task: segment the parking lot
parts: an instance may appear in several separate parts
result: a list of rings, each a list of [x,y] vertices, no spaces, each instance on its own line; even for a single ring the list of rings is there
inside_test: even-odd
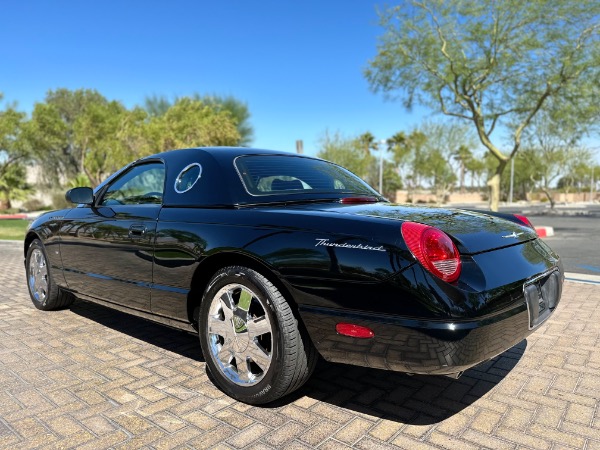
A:
[[[0,250],[0,448],[80,448],[87,449],[180,448],[287,449],[394,448],[511,448],[555,449],[562,448],[600,449],[600,285],[567,282],[559,308],[549,321],[528,338],[495,359],[465,373],[460,379],[416,376],[321,362],[311,380],[300,390],[276,404],[258,407],[241,404],[224,395],[210,382],[196,337],[79,300],[68,310],[44,313],[33,308],[26,290],[21,243],[1,241]]]

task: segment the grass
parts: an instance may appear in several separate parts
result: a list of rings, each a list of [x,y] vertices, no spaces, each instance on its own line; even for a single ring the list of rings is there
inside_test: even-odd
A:
[[[2,219],[0,222],[0,240],[23,240],[24,238],[26,229],[30,221],[23,219]]]

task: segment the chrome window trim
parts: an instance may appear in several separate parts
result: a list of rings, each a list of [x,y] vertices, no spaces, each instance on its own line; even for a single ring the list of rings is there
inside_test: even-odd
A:
[[[202,165],[197,162],[189,164],[180,171],[175,180],[174,185],[174,189],[176,193],[181,194],[187,192],[193,188],[202,175],[203,171]],[[186,171],[190,169],[195,166],[199,166],[199,174],[193,182],[187,189],[183,190],[179,190],[177,187],[178,182],[179,182],[181,177]]]
[[[265,154],[251,154],[239,155],[234,158],[232,162],[235,170],[246,193],[252,197],[262,197],[288,195],[320,194],[336,194],[334,195],[354,193],[352,191],[342,190],[335,192],[319,190],[283,191],[274,191],[262,193],[259,194],[251,192],[244,180],[243,176],[237,163],[238,160],[243,158],[250,157],[271,156],[276,157],[293,158],[313,160],[324,162],[331,165],[336,166],[354,176],[364,183],[374,193],[364,193],[359,195],[371,195],[379,197],[382,196],[378,193],[363,180],[355,174],[344,167],[330,161],[318,158],[307,157],[307,156],[290,153],[289,155],[285,154],[277,154],[273,155]]]

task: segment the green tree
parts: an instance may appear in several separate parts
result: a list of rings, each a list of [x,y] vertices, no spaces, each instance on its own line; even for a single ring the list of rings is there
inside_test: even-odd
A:
[[[217,113],[223,111],[228,111],[234,120],[240,137],[236,145],[243,146],[250,146],[254,138],[254,129],[250,122],[251,115],[247,103],[243,102],[236,98],[230,95],[226,96],[222,96],[215,94],[200,95],[195,94],[193,98],[201,101],[206,105],[212,107]]]
[[[367,131],[359,136],[357,139],[361,146],[363,150],[365,155],[371,155],[371,150],[375,150],[375,151],[379,149],[379,144],[374,136],[371,132]]]
[[[378,187],[380,164],[379,159],[370,154],[370,150],[377,149],[378,145],[371,132],[366,132],[354,138],[346,138],[337,132],[332,135],[326,132],[320,141],[320,148],[317,157],[339,164],[359,176],[373,187]],[[384,159],[382,163],[382,194],[393,201],[396,196],[396,190],[402,188],[402,183],[395,164]]]
[[[434,189],[439,203],[450,193],[457,179],[456,173],[460,175],[461,192],[464,190],[465,161],[471,156],[470,148],[475,148],[475,140],[470,129],[463,124],[454,122],[434,122],[426,121],[418,127],[421,134],[426,135],[427,139],[424,144],[425,151],[420,162],[420,172],[428,177],[430,183]]]
[[[452,155],[455,160],[459,162],[459,189],[461,194],[465,193],[465,175],[469,161],[473,159],[473,154],[469,147],[465,145],[460,145],[458,149]]]
[[[33,150],[33,156],[43,168],[47,181],[54,183],[74,178],[79,174],[86,174],[93,184],[99,183],[102,178],[119,167],[120,163],[128,159],[130,155],[122,153],[123,148],[115,141],[125,109],[119,102],[109,101],[95,90],[81,89],[73,91],[66,89],[57,89],[48,93],[44,102],[35,103],[31,118],[24,128],[24,136]]]
[[[29,155],[29,150],[21,138],[23,125],[26,117],[24,113],[17,111],[11,106],[0,112],[0,179],[11,165],[25,161]]]
[[[79,174],[74,178],[72,179],[67,182],[67,187],[71,189],[71,188],[80,187],[88,187],[92,184],[89,179],[87,175],[83,174]]]
[[[520,148],[523,133],[549,99],[555,99],[554,106],[563,111],[568,107],[571,115],[585,122],[598,117],[597,97],[600,92],[600,23],[600,3],[595,0],[543,0],[526,2],[485,0],[409,0],[399,6],[387,8],[381,15],[381,23],[385,31],[379,43],[377,56],[371,61],[365,74],[373,90],[384,92],[388,97],[401,99],[409,109],[415,101],[446,114],[470,122],[480,141],[494,159],[496,165],[488,183],[491,189],[490,207],[497,211],[500,195],[500,180],[507,164]],[[501,151],[500,141],[509,141],[508,151]],[[504,135],[493,134],[499,125],[505,131]]]
[[[142,139],[149,139],[155,152],[159,152],[178,148],[204,146],[229,146],[236,145],[241,139],[235,122],[232,118],[230,112],[226,110],[217,111],[212,107],[199,100],[183,97],[177,100],[164,114],[158,117],[152,117],[149,121],[141,122],[141,126],[146,128],[141,133]]]
[[[525,134],[524,145],[528,145],[532,150],[524,154],[527,163],[537,168],[536,174],[531,177],[537,187],[545,194],[553,210],[555,203],[552,193],[552,184],[563,174],[573,160],[577,160],[576,155],[578,147],[579,133],[575,132],[568,121],[557,120],[549,113],[542,111],[533,119],[530,127]]]
[[[437,203],[443,203],[446,197],[451,191],[452,187],[456,181],[457,177],[444,154],[439,148],[429,146],[423,160],[424,164],[422,170],[422,175],[432,187],[436,195],[436,199]]]
[[[154,94],[145,98],[143,108],[148,114],[151,117],[159,117],[165,114],[170,107],[172,106],[172,102],[167,99],[167,97]]]
[[[77,119],[74,124],[74,142],[82,151],[79,162],[80,166],[80,172],[86,175],[94,187],[107,176],[131,160],[134,156],[117,137],[127,110],[118,102],[114,101],[97,103],[93,103],[88,106]]]
[[[250,122],[251,115],[247,104],[231,95],[227,96],[223,96],[215,94],[207,94],[203,95],[196,93],[189,98],[199,101],[203,104],[210,107],[217,113],[228,111],[236,125],[239,136],[238,141],[231,145],[248,146],[252,143],[254,137],[254,129]],[[173,102],[169,101],[165,96],[152,95],[147,97],[144,102],[144,108],[151,117],[159,117],[164,115],[180,98],[176,98]]]
[[[131,110],[126,111],[122,118],[121,125],[117,133],[117,138],[121,144],[125,147],[125,151],[132,155],[133,159],[159,152],[157,146],[157,142],[159,138],[157,131],[158,127],[151,126],[151,122],[158,117],[149,113],[144,109],[140,107],[136,107]]]
[[[590,186],[592,173],[595,173],[595,181],[600,177],[600,166],[597,165],[594,167],[592,151],[584,147],[577,147],[567,162],[563,176],[557,181],[557,188],[568,194],[573,191],[580,192],[583,190],[588,190]]]
[[[514,157],[513,188],[513,199],[524,200],[531,199],[533,193],[537,191],[540,180],[540,175],[544,170],[544,165],[536,148],[524,145],[519,154]],[[510,170],[506,170],[502,177],[502,183],[501,198],[508,201],[510,186]],[[492,159],[489,159],[489,171],[493,172],[494,168]]]
[[[407,144],[408,138],[404,132],[398,132],[386,140],[388,148],[388,152],[392,153],[392,159],[396,166],[402,166],[405,162],[408,155],[408,148]]]
[[[486,173],[486,166],[484,160],[474,155],[472,158],[468,158],[464,160],[465,170],[470,174],[471,180],[471,189],[474,189],[475,187],[480,188],[481,186],[481,180],[482,176]]]
[[[9,210],[12,206],[12,201],[17,200],[26,200],[34,191],[33,187],[26,182],[26,167],[22,162],[17,162],[6,167],[0,179],[0,204],[2,204]]]
[[[396,166],[396,170],[405,187],[408,191],[409,197],[412,197],[412,193],[420,184],[420,176],[422,172],[424,162],[423,158],[425,150],[425,145],[427,141],[427,137],[420,129],[415,129],[407,135],[402,132],[397,133],[387,140],[389,150],[392,154],[392,160]]]
[[[26,118],[25,113],[16,110],[15,105],[7,105],[0,113],[0,196],[5,206],[10,209],[11,200],[18,200],[22,199],[23,195],[29,192],[30,188],[25,182],[25,169],[24,163],[28,161],[30,154],[30,148],[22,138],[23,128]],[[0,100],[2,100],[2,95],[0,92]]]
[[[396,200],[396,191],[403,188],[402,180],[398,173],[396,165],[391,161],[384,159],[382,162],[382,190],[381,194],[392,202]],[[370,163],[369,172],[369,180],[377,180],[376,184],[372,182],[368,183],[372,186],[378,186],[380,165],[379,160],[372,159]]]
[[[371,154],[365,154],[365,147],[363,142],[358,138],[346,138],[337,132],[332,135],[326,131],[319,143],[320,149],[317,154],[317,157],[336,163],[346,168],[364,179],[369,173],[369,167],[376,160]]]
[[[133,159],[171,149],[185,147],[231,145],[236,145],[240,139],[235,121],[228,110],[220,110],[199,100],[188,98],[180,98],[159,115],[151,114],[140,108],[128,110],[118,101],[109,101],[96,91],[83,89],[72,91],[64,89],[48,92],[45,102],[35,104],[31,119],[25,125],[23,134],[34,151],[34,157],[44,169],[48,181],[63,183],[67,180],[74,180],[80,175],[85,175],[92,185],[96,185],[112,172]]]

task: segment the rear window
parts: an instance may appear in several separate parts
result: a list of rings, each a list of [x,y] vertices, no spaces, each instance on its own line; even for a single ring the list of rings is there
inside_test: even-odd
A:
[[[325,161],[293,156],[277,155],[250,155],[237,158],[235,164],[246,190],[253,195],[328,193],[378,195],[375,191],[362,180],[342,167]]]

